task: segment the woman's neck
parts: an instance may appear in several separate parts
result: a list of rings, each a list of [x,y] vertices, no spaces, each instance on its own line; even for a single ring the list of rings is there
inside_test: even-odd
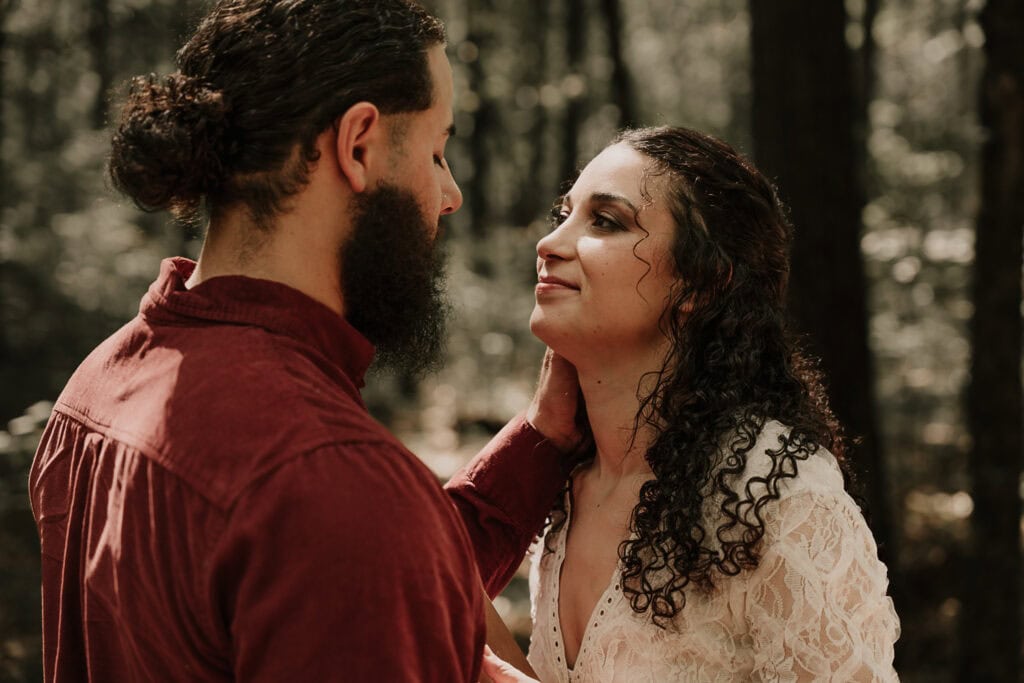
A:
[[[641,387],[660,367],[661,354],[623,354],[618,356],[629,361],[594,363],[582,368],[577,364],[580,384],[585,400],[588,418],[595,442],[596,454],[591,474],[599,480],[610,481],[651,475],[651,470],[644,457],[655,435],[654,429],[642,418],[637,422],[645,387]]]

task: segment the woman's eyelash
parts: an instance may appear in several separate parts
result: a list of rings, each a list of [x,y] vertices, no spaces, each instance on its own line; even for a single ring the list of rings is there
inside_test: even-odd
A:
[[[591,215],[592,225],[599,230],[616,231],[626,229],[618,221],[611,217],[594,211]],[[559,206],[556,206],[551,208],[550,217],[550,222],[553,227],[558,227],[567,220],[571,212]]]
[[[550,211],[550,222],[556,226],[560,225],[569,217],[569,213],[559,206],[553,206]]]

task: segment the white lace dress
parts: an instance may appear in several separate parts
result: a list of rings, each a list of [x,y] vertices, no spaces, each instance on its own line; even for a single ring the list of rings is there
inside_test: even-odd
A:
[[[898,681],[892,665],[894,644],[899,634],[899,622],[887,589],[887,568],[878,560],[875,542],[856,504],[843,489],[842,477],[832,455],[823,449],[798,464],[799,475],[780,484],[781,499],[765,507],[765,536],[758,568],[720,579],[711,594],[687,590],[686,603],[670,629],[658,628],[644,615],[635,614],[621,590],[618,569],[592,612],[573,669],[567,667],[558,614],[559,584],[572,578],[560,575],[570,517],[550,541],[553,552],[544,553],[543,542],[535,545],[530,579],[533,628],[528,659],[543,683],[666,683],[672,681],[722,682],[745,681]],[[751,476],[767,474],[772,464],[765,450],[778,447],[784,426],[769,422],[748,457],[748,464],[736,490],[741,492]]]

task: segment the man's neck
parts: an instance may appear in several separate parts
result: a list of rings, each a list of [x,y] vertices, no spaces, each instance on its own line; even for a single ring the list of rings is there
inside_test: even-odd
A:
[[[186,285],[189,289],[215,277],[234,275],[279,282],[299,291],[327,306],[340,315],[344,315],[344,299],[341,289],[339,258],[339,245],[332,231],[320,228],[297,210],[277,216],[272,225],[265,227],[255,225],[243,209],[229,213],[210,225],[195,270]]]

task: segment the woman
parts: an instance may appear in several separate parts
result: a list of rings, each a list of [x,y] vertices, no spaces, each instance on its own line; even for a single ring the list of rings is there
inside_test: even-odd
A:
[[[891,659],[900,625],[886,592],[886,571],[859,508],[845,490],[846,447],[813,364],[797,350],[785,327],[785,301],[792,230],[771,184],[745,159],[720,140],[686,129],[665,127],[624,132],[585,168],[555,211],[554,229],[538,243],[538,282],[531,329],[550,348],[576,365],[593,439],[592,456],[576,469],[534,558],[530,587],[534,625],[529,660],[543,683],[706,681],[896,681]],[[484,670],[496,681],[516,679],[488,654]]]

